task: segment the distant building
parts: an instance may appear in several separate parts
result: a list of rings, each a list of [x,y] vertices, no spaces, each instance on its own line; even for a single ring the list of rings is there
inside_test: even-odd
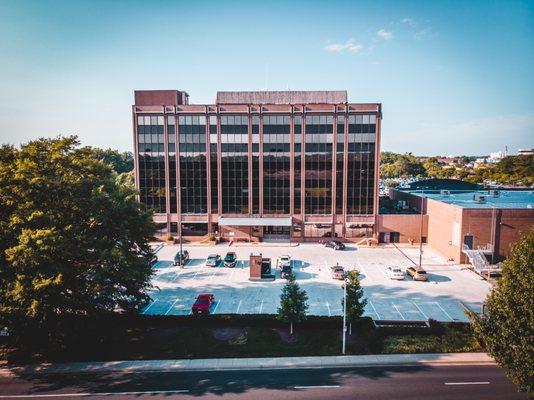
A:
[[[534,149],[518,149],[517,155],[534,155]]]
[[[135,181],[143,204],[152,211],[161,235],[177,234],[181,225],[183,234],[196,241],[211,234],[218,235],[225,239],[241,239],[256,241],[273,238],[303,241],[335,236],[356,240],[374,235],[378,201],[379,146],[382,111],[379,103],[348,103],[346,91],[218,92],[215,104],[190,104],[187,92],[172,90],[135,91],[135,103],[132,108],[135,155]]]

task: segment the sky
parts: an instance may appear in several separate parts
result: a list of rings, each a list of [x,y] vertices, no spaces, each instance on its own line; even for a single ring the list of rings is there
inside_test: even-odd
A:
[[[191,103],[213,103],[217,90],[347,90],[350,102],[381,102],[383,107],[382,150],[427,155],[482,155],[507,148],[512,155],[520,148],[534,148],[534,1],[427,1],[222,1],[95,1],[48,1],[0,0],[0,143],[20,144],[36,138],[78,134],[83,144],[126,151],[133,149],[131,108],[134,89],[177,89],[189,92]]]

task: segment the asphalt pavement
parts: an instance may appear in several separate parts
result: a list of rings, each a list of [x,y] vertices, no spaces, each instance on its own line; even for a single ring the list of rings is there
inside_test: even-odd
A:
[[[125,399],[155,399],[159,398],[194,399],[326,399],[330,400],[343,399],[398,399],[468,399],[472,400],[511,399],[526,399],[526,395],[518,393],[515,387],[506,377],[503,369],[494,365],[441,366],[419,365],[421,366],[362,367],[299,369],[294,368],[284,369],[169,372],[162,371],[133,373],[129,372],[45,374],[41,373],[8,377],[0,375],[0,399],[79,399],[83,397]]]

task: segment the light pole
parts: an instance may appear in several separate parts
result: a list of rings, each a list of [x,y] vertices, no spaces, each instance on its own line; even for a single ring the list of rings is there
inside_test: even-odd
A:
[[[181,210],[176,210],[179,211],[179,214],[178,230],[179,236],[179,241],[180,267],[183,267],[183,262],[182,245],[183,241],[182,240],[182,219]],[[179,188],[176,188],[176,196],[178,200],[179,196]],[[179,202],[177,206],[181,205]]]
[[[343,356],[345,354],[346,344],[346,290],[347,284],[346,279],[345,277],[343,287],[344,291],[343,310],[343,333],[342,348],[342,352]]]
[[[421,204],[420,217],[420,234],[419,263],[419,267],[421,270],[422,266],[422,255],[423,251],[422,247],[423,243],[422,238],[423,240],[423,232],[424,212],[424,188],[422,188]]]

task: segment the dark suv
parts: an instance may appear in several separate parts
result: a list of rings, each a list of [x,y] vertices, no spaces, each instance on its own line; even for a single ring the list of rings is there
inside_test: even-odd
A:
[[[345,249],[345,245],[341,242],[337,240],[333,240],[325,243],[325,247],[329,247],[334,249],[335,250],[341,250]]]
[[[189,254],[187,250],[184,250],[181,254],[179,250],[175,255],[173,264],[174,266],[183,265],[189,260]]]
[[[225,257],[224,260],[224,266],[230,268],[235,267],[235,266],[237,262],[237,257],[235,252],[228,252]]]

